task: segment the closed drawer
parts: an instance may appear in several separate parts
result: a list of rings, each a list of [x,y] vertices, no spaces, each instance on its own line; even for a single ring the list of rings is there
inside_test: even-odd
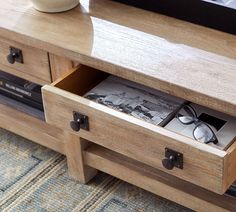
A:
[[[31,47],[12,41],[1,38],[0,39],[0,69],[23,78],[36,82],[40,84],[46,84],[51,82],[51,79],[49,65],[48,56],[47,52]],[[22,63],[17,61],[12,64],[8,61],[7,57],[10,53],[10,48],[12,47],[21,50],[23,59]]]
[[[51,124],[74,133],[70,127],[70,123],[73,119],[73,111],[76,111],[84,115],[88,116],[89,129],[85,130],[81,129],[77,134],[79,136],[117,152],[153,167],[210,190],[218,193],[223,194],[236,178],[236,142],[227,151],[223,151],[180,135],[162,128],[130,116],[84,98],[83,95],[105,78],[106,74],[100,71],[84,66],[80,66],[69,74],[51,85],[47,85],[43,87],[43,97],[46,117],[46,121]],[[183,169],[175,168],[171,170],[165,169],[162,164],[162,160],[165,156],[165,149],[166,147],[183,154]]]

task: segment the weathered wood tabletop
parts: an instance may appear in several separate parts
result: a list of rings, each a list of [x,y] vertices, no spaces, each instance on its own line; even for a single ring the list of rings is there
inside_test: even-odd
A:
[[[171,18],[106,0],[81,0],[81,4],[73,10],[64,13],[52,14],[41,13],[33,9],[30,0],[15,1],[11,0],[1,1],[0,10],[0,35],[47,51],[56,54],[80,61],[82,63],[102,70],[149,86],[223,112],[236,116],[236,36]]]

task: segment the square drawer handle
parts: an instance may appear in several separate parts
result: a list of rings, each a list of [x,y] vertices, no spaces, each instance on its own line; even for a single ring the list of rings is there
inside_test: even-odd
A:
[[[70,127],[71,127],[73,131],[77,132],[81,131],[79,130],[81,129],[89,131],[89,123],[88,116],[78,113],[80,112],[73,111],[73,121],[70,122]]]
[[[9,51],[10,50],[9,56],[8,54],[7,59],[10,64],[14,64],[16,62],[23,64],[23,55],[22,50],[19,49],[14,47],[10,47]]]
[[[175,167],[180,168],[178,169],[183,169],[183,154],[175,151],[171,149],[167,148],[165,148],[165,157],[162,161],[162,164],[166,169],[171,170]]]

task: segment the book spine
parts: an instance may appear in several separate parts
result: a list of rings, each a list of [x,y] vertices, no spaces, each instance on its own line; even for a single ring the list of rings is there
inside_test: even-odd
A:
[[[13,82],[7,80],[3,78],[2,80],[0,77],[0,87],[3,92],[6,92],[14,96],[14,95],[18,97],[19,98],[29,99],[29,100],[37,102],[41,104],[42,104],[42,97],[41,92],[39,93],[32,90],[25,89],[24,85],[19,85]],[[38,84],[37,86],[39,86]]]
[[[40,94],[32,91],[29,91],[25,90],[23,86],[16,85],[15,83],[10,82],[5,79],[0,79],[0,93],[8,97],[16,100],[26,104],[30,106],[38,109],[42,111],[43,111],[43,106],[41,92]]]

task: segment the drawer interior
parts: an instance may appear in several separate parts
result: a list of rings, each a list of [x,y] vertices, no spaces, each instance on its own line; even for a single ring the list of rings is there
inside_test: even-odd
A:
[[[101,82],[107,78],[110,75],[106,73],[95,69],[89,69],[85,66],[81,66],[75,71],[73,71],[64,77],[63,80],[59,80],[54,83],[54,86],[80,96],[82,96]]]
[[[190,138],[169,130],[160,126],[148,123],[145,121],[100,104],[84,97],[88,92],[104,80],[106,80],[110,75],[99,70],[81,65],[73,70],[69,73],[56,81],[52,84],[43,87],[43,96],[46,120],[48,123],[73,133],[80,137],[95,143],[123,155],[180,178],[220,194],[224,193],[228,188],[236,179],[236,141],[227,149],[218,149],[211,145],[202,143]],[[164,168],[162,162],[167,148],[183,154],[184,158],[184,169],[177,168],[170,170]],[[73,129],[70,124],[74,119],[73,112],[78,112],[83,115],[87,116],[89,120],[89,130],[83,129],[78,132]]]
[[[74,94],[79,96],[83,96],[92,89],[111,75],[109,74],[96,69],[93,69],[83,65],[80,65],[80,67],[75,69],[64,77],[63,76],[63,80],[60,79],[56,81],[53,85],[56,87]],[[232,142],[231,141],[229,146],[228,144],[223,150],[227,150],[234,142],[236,138],[236,135]],[[223,149],[218,147],[213,144],[205,144],[219,149]],[[192,142],[197,142],[196,140],[192,139]]]

